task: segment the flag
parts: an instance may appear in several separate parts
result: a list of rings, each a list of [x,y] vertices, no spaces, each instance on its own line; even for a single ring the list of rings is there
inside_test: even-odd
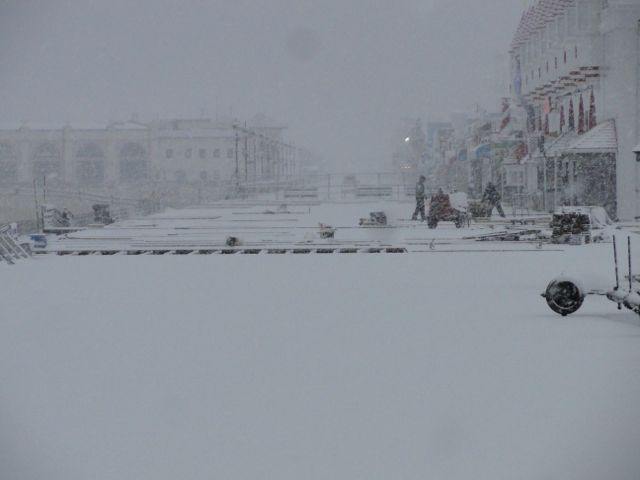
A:
[[[545,115],[544,126],[544,131],[545,135],[549,135],[550,131],[549,124],[549,114],[547,114]]]
[[[570,99],[569,108],[569,113],[568,126],[571,131],[575,130],[575,118],[573,101],[574,100]]]
[[[593,128],[597,125],[595,95],[593,90],[591,91],[590,100],[589,117],[588,126],[589,130]]]
[[[515,95],[519,100],[522,96],[522,82],[521,69],[520,58],[518,55],[516,58],[516,69],[515,76],[513,82],[513,87]]]
[[[535,132],[536,126],[535,112],[533,107],[528,104],[524,107],[527,113],[527,128],[529,133],[531,133]]]
[[[514,153],[516,158],[519,162],[526,157],[527,153],[527,145],[523,142],[521,142],[516,148]]]
[[[585,133],[585,115],[583,97],[581,93],[579,103],[578,124],[578,134],[582,134]]]
[[[500,131],[502,131],[507,127],[510,122],[511,118],[510,107],[510,103],[508,98],[503,98],[502,101],[502,118],[501,122]]]

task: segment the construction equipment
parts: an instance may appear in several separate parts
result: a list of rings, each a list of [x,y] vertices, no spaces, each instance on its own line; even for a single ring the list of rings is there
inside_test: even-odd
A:
[[[613,225],[606,212],[602,207],[594,207],[583,206],[579,207],[562,207],[555,211],[552,218],[550,226],[552,230],[552,242],[559,244],[563,243],[570,244],[583,244],[601,240],[602,236],[596,233],[597,230],[602,230]]]
[[[588,295],[595,295],[604,296],[618,305],[618,309],[626,308],[640,315],[640,277],[632,274],[632,258],[631,237],[627,237],[627,248],[628,274],[625,278],[626,282],[622,284],[620,280],[618,261],[618,250],[615,236],[613,242],[616,285],[611,290],[586,290],[578,279],[567,277],[558,277],[550,282],[542,296],[553,311],[563,316],[571,315],[580,309]]]

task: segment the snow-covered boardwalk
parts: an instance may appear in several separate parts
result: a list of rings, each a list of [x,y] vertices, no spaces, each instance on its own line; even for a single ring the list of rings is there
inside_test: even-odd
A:
[[[157,480],[217,478],[510,480],[573,479],[636,480],[640,467],[640,320],[600,297],[590,298],[576,315],[565,318],[554,315],[539,296],[549,280],[563,270],[604,288],[613,286],[610,244],[541,251],[460,253],[455,255],[370,255],[96,256],[84,257],[48,255],[0,269],[3,302],[0,326],[0,453],[6,478]],[[338,218],[312,218],[309,228],[319,221],[347,226]],[[436,231],[443,238],[462,234],[449,227]],[[409,227],[406,237],[421,238],[421,227]],[[377,231],[377,235],[396,235],[397,229]],[[344,236],[365,234],[356,229],[344,231]]]
[[[425,252],[440,246],[439,251],[454,249],[488,249],[469,237],[493,233],[509,228],[503,224],[473,224],[468,228],[456,229],[452,223],[443,223],[435,230],[429,229],[425,223],[408,221],[413,205],[399,202],[385,202],[377,203],[355,202],[351,203],[301,203],[288,205],[244,203],[230,203],[180,210],[173,210],[141,219],[120,222],[102,229],[87,229],[49,242],[48,251],[61,254],[118,253],[130,254],[179,252],[184,254],[229,253],[276,253],[285,252],[344,253],[361,252],[374,253]],[[388,225],[359,226],[360,220],[377,211],[386,212]],[[333,238],[322,238],[320,224],[329,225],[336,229]],[[227,241],[229,237],[237,238],[239,243],[235,248],[228,248]],[[531,249],[531,245],[513,246],[509,249]]]

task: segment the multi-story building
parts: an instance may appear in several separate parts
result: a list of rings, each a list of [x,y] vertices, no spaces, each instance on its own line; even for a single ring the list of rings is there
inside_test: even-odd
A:
[[[101,126],[42,126],[25,124],[16,128],[0,129],[0,185],[17,185],[43,181],[81,187],[107,188],[117,185],[145,184],[151,182],[199,183],[252,182],[284,180],[296,174],[296,149],[283,140],[284,127],[278,125],[267,117],[260,115],[242,124],[233,120],[216,121],[207,119],[178,120],[159,120],[143,123],[132,121]]]
[[[637,145],[640,132],[639,70],[640,40],[638,23],[640,19],[640,0],[538,0],[524,13],[511,47],[512,95],[526,112],[528,151],[539,160],[539,187],[547,208],[564,203],[600,204],[624,220],[640,216],[638,173],[633,148]]]

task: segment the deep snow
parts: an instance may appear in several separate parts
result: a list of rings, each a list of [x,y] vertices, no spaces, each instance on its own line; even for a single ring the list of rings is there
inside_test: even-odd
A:
[[[2,478],[62,480],[98,479],[141,480],[224,478],[493,480],[498,479],[637,480],[640,469],[640,321],[601,298],[589,298],[579,314],[564,319],[553,314],[539,296],[549,280],[560,271],[599,279],[598,287],[613,284],[609,244],[553,252],[300,256],[41,257],[0,269],[3,302],[0,326],[0,466]]]

